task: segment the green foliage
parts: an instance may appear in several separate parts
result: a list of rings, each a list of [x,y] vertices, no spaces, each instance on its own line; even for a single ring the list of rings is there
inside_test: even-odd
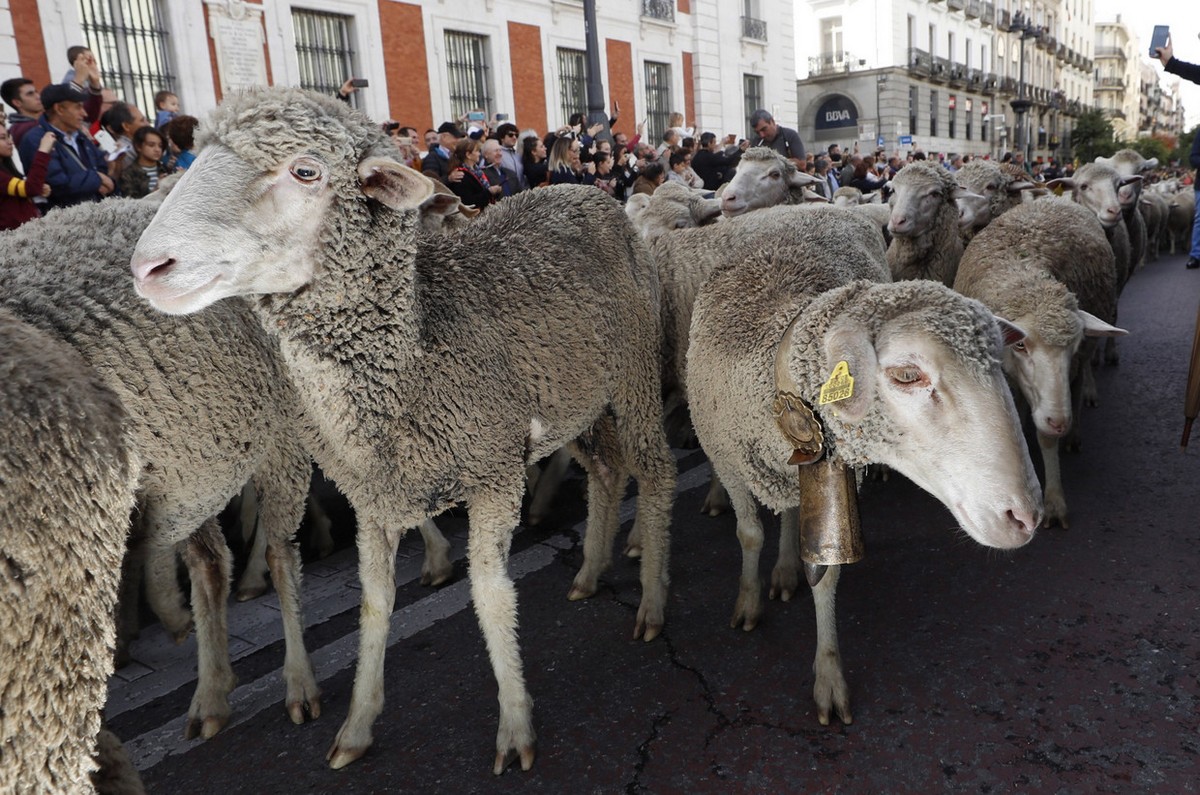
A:
[[[1186,168],[1189,166],[1189,158],[1194,139],[1200,130],[1200,124],[1188,131],[1182,134],[1179,138],[1177,148],[1169,154],[1171,159],[1180,161],[1180,165]]]
[[[1113,128],[1111,122],[1101,111],[1092,109],[1084,112],[1078,118],[1074,129],[1071,134],[1071,145],[1077,159],[1082,163],[1091,162],[1098,156],[1110,156],[1123,147],[1113,140]]]
[[[1171,151],[1161,140],[1151,137],[1141,137],[1130,143],[1129,148],[1133,149],[1147,159],[1156,158],[1161,165],[1166,165],[1171,155]]]

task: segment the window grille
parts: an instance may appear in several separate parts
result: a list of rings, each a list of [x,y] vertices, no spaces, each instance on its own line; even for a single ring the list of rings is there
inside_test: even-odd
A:
[[[557,51],[559,75],[560,103],[563,124],[567,123],[573,114],[582,113],[587,114],[586,79],[586,51],[558,47]]]
[[[743,78],[744,108],[744,114],[745,128],[744,137],[750,140],[754,140],[753,129],[750,119],[751,114],[756,110],[763,107],[763,76],[745,74]]]
[[[661,141],[669,122],[671,94],[671,68],[669,64],[646,61],[644,65],[647,103],[648,133],[650,142],[657,146]]]
[[[169,31],[165,28],[161,0],[79,0],[79,9],[85,42],[95,55],[101,69],[103,83],[115,92],[119,98],[134,104],[153,121],[155,108],[153,98],[159,90],[176,91],[176,79],[171,68],[173,58],[169,43]]]
[[[350,17],[331,13],[294,9],[292,15],[301,87],[328,95],[336,94],[346,80],[355,76],[355,54],[351,46]],[[355,92],[350,95],[351,104],[359,108],[359,93]]]
[[[956,132],[956,120],[957,114],[956,99],[954,95],[951,95],[949,104],[947,109],[948,113],[948,137],[954,140]]]
[[[458,118],[472,111],[481,110],[489,117],[492,100],[489,89],[490,83],[488,60],[488,42],[486,36],[447,30],[445,34],[446,62],[450,105],[454,118]]]
[[[937,110],[938,102],[938,92],[935,90],[930,90],[930,114],[929,119],[930,131],[929,133],[930,137],[935,137],[939,134],[937,130],[938,122]]]
[[[917,86],[910,86],[909,91],[909,124],[908,131],[910,135],[917,135],[918,102],[919,100]]]

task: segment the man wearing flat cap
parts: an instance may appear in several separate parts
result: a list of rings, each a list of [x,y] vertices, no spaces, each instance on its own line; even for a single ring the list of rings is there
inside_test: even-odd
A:
[[[49,84],[40,92],[44,111],[38,120],[39,130],[25,136],[20,147],[22,162],[32,162],[39,142],[45,132],[54,132],[57,141],[51,153],[51,159],[45,182],[51,186],[52,191],[43,210],[69,206],[89,201],[97,201],[113,192],[114,185],[107,173],[107,164],[104,156],[83,130],[87,119],[84,102],[87,98],[86,93],[73,83]]]
[[[444,122],[437,129],[439,140],[438,145],[430,147],[429,154],[422,162],[422,172],[431,179],[435,179],[445,184],[450,173],[449,164],[451,155],[458,140],[466,136],[453,122]]]

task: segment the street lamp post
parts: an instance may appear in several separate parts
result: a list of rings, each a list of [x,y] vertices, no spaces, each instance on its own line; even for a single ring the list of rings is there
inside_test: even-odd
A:
[[[884,127],[881,110],[881,92],[888,80],[888,74],[882,73],[877,76],[876,90],[877,122],[876,136],[880,137],[884,136]]]
[[[600,123],[604,128],[596,138],[612,140],[605,104],[603,84],[600,79],[600,61],[597,30],[596,29],[596,0],[584,0],[583,4],[585,28],[586,56],[587,67],[586,72],[586,89],[588,112],[588,126]]]
[[[1016,145],[1023,153],[1027,162],[1030,160],[1029,139],[1028,131],[1025,122],[1025,114],[1033,104],[1026,96],[1026,61],[1024,41],[1039,34],[1038,29],[1031,25],[1029,20],[1023,12],[1017,11],[1013,18],[1013,29],[1019,30],[1019,42],[1020,52],[1019,63],[1018,96],[1010,104],[1016,115]]]

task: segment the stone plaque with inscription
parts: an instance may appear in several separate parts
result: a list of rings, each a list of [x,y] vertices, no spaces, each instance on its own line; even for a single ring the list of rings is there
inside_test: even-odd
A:
[[[262,24],[262,14],[260,8],[250,8],[241,3],[234,2],[227,4],[209,4],[209,19],[211,34],[214,41],[222,94],[254,87],[263,87],[267,85],[267,75]]]

